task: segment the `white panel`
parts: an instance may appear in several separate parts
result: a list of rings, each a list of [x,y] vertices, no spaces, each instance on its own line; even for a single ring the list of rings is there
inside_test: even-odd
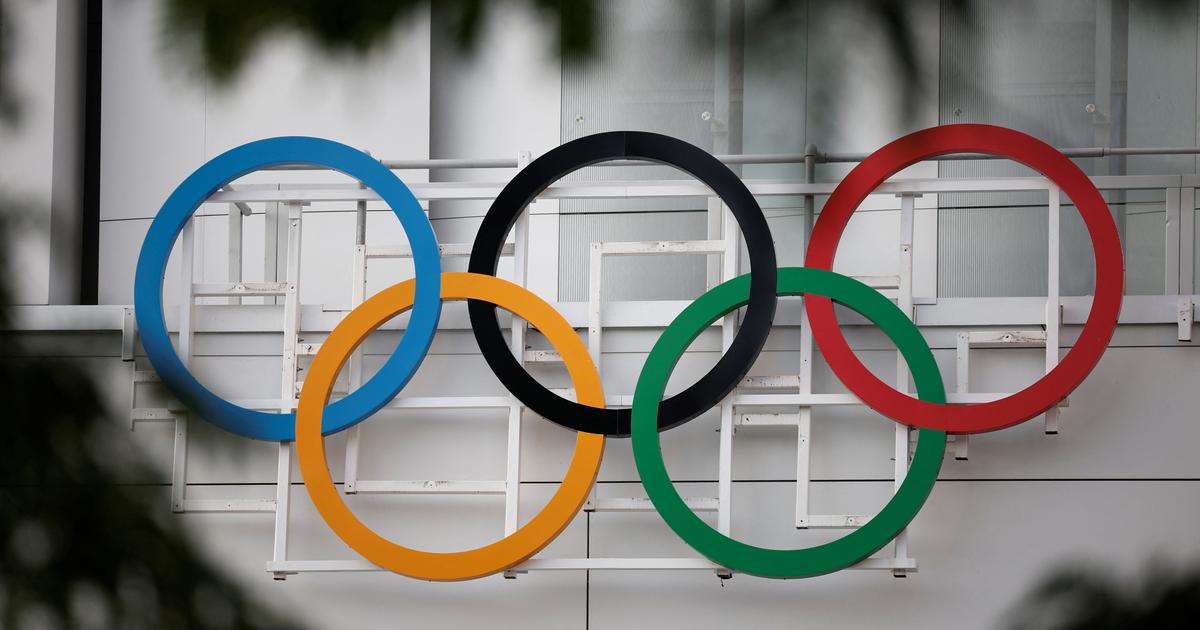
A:
[[[106,0],[103,9],[101,116],[101,184],[100,218],[104,220],[154,216],[171,191],[204,160],[204,104],[207,91],[203,82],[187,69],[182,59],[164,53],[162,3]],[[101,278],[117,270],[101,266]]]
[[[328,55],[295,38],[272,39],[271,45],[259,48],[229,85],[213,85],[210,79],[205,102],[204,158],[209,158],[237,145],[260,138],[285,135],[308,135],[328,138],[365,150],[382,159],[417,159],[427,157],[429,142],[429,16],[419,10],[383,43],[363,58]],[[281,180],[319,181],[339,177],[333,174],[289,173]],[[405,173],[405,177],[424,179],[418,171]],[[280,182],[279,172],[261,177]]]
[[[113,224],[119,220],[152,217],[174,187],[206,159],[244,142],[276,135],[309,135],[325,137],[362,148],[381,158],[424,158],[429,154],[429,16],[420,14],[376,51],[360,60],[329,59],[294,40],[280,40],[251,58],[237,78],[227,85],[212,85],[180,71],[182,61],[160,53],[161,18],[156,3],[113,3],[105,8],[104,67],[100,303],[131,302],[132,272],[145,228]],[[303,301],[343,303],[341,287],[348,286],[350,253],[353,242],[353,204],[315,204],[310,210],[346,210],[338,215],[306,214],[306,245],[312,244],[304,264],[317,272],[301,287]],[[198,274],[201,281],[226,280],[226,219],[197,229]],[[243,262],[246,280],[263,278],[261,215],[246,218]],[[248,175],[241,182],[343,181],[347,178],[333,173],[275,172]],[[424,171],[402,173],[407,181],[424,181]],[[322,239],[324,228],[346,237]],[[204,211],[225,213],[223,205]]]
[[[1197,139],[1196,107],[1197,103],[1197,6],[1193,3],[1181,3],[1158,7],[1135,2],[1129,5],[1127,146],[1166,146],[1193,145]],[[1129,174],[1195,172],[1196,160],[1195,156],[1139,156],[1127,158],[1127,165]]]
[[[583,572],[530,573],[513,581],[497,576],[466,582],[436,583],[377,573],[352,573],[290,576],[285,583],[273,582],[264,568],[271,551],[272,515],[186,514],[178,517],[197,538],[213,564],[233,577],[247,595],[316,628],[371,628],[394,627],[400,619],[405,627],[487,627],[499,620],[533,629],[586,628],[587,575]],[[503,500],[498,497],[420,497],[361,496],[349,498],[349,505],[359,517],[382,534],[399,543],[435,552],[463,549],[497,540],[503,529]],[[314,509],[303,489],[296,487],[292,493],[292,523],[288,558],[315,560],[359,558],[331,533]],[[586,550],[586,517],[581,515],[538,557],[582,557]],[[228,487],[218,486],[189,489],[197,498],[271,497],[273,486]],[[533,515],[554,488],[531,486],[522,491],[522,514]],[[167,505],[165,492],[158,502]]]
[[[456,29],[453,12],[434,3],[431,69],[436,79],[431,87],[430,152],[436,158],[478,157],[511,159],[526,151],[533,158],[559,144],[560,65],[549,52],[556,45],[552,34],[541,27],[524,6],[494,5],[486,13],[474,51],[463,53],[455,45]],[[440,201],[430,204],[432,218],[460,217],[460,220],[434,222],[441,242],[472,242],[476,227],[489,206],[487,201]],[[555,250],[538,246],[529,252],[528,285],[536,287],[540,296],[554,298],[556,291]],[[443,170],[431,174],[435,181],[504,181],[511,177],[512,170]],[[554,212],[558,202],[539,202],[541,211]],[[465,261],[456,261],[447,268],[465,268]]]
[[[50,297],[50,243],[55,95],[56,27],[57,8],[54,3],[5,2],[5,17],[5,71],[4,100],[14,108],[15,118],[0,120],[0,210],[5,216],[6,227],[3,244],[10,264],[19,264],[21,273],[11,274],[10,299],[16,304],[48,304]]]
[[[899,66],[886,32],[886,23],[875,15],[865,15],[870,5],[865,2],[814,3],[810,3],[808,54],[808,82],[806,112],[807,140],[822,150],[838,152],[872,151],[900,135],[937,124],[939,37],[938,4],[933,2],[907,3],[903,9],[913,30],[911,41],[920,89],[910,83]],[[828,165],[818,170],[820,180],[839,179],[850,165]],[[926,164],[905,171],[907,176],[920,176],[936,173],[936,165]]]
[[[1193,349],[1187,348],[1111,347],[1096,370],[1072,396],[1062,414],[1063,430],[1058,436],[1046,437],[1037,421],[973,437],[970,461],[946,460],[941,477],[958,479],[1191,478],[1200,476],[1200,465],[1190,450],[1200,433],[1188,410],[1200,405],[1200,399],[1177,378],[1164,378],[1163,374],[1189,375]],[[364,424],[363,477],[488,479],[503,474],[504,411],[405,411],[384,411]],[[891,479],[892,421],[861,407],[822,407],[813,412],[811,469],[814,480]],[[197,377],[220,395],[231,397],[275,397],[279,383],[279,336],[235,335],[227,345],[200,336],[194,361]],[[470,331],[441,331],[424,365],[404,392],[410,396],[504,396],[504,389],[476,353]],[[274,450],[195,421],[189,476],[194,482],[269,482],[274,476]],[[791,427],[740,428],[734,442],[734,479],[741,480],[795,479],[795,434]],[[715,480],[718,448],[716,410],[662,435],[664,455],[672,474],[685,481]],[[523,432],[523,480],[549,482],[560,479],[574,446],[573,433],[527,412]],[[1029,384],[1045,363],[1041,349],[972,350],[971,391],[1011,391]],[[607,393],[628,396],[645,357],[644,351],[625,352],[622,331],[607,335],[617,347],[605,354]],[[128,406],[127,364],[120,363],[115,335],[108,358],[91,363],[97,375],[120,386],[110,391],[114,410]],[[611,481],[637,480],[628,439],[611,439],[606,450],[600,479]],[[717,358],[714,349],[686,354],[667,391],[677,391],[701,375]],[[751,374],[785,374],[795,369],[795,351],[765,351]],[[367,375],[377,369],[398,337],[391,333],[373,335],[366,361]],[[814,392],[829,393],[845,391],[818,356],[814,371]],[[533,368],[533,374],[552,388],[569,385],[560,364]],[[860,351],[868,366],[886,375],[895,362],[892,351]],[[171,398],[160,385],[141,385],[139,406],[162,406]],[[935,351],[949,391],[953,391],[954,351],[948,348]],[[167,428],[139,424],[137,435],[169,437]],[[331,448],[334,476],[340,478],[340,449]],[[794,329],[775,332],[772,343],[798,334]],[[742,412],[771,413],[788,409],[760,406]],[[96,353],[91,344],[80,344],[71,354]],[[236,346],[245,356],[211,356],[214,349],[226,355]],[[159,459],[169,440],[149,449]],[[463,311],[461,302],[446,307]]]
[[[1065,2],[964,3],[960,18],[947,15],[943,21],[939,124],[987,123],[1018,129],[1059,148],[1123,144],[1125,71],[1121,51],[1110,49],[1111,64],[1097,63],[1098,1],[1073,0]],[[1046,294],[1046,198],[1043,192],[943,195],[939,247],[944,257],[939,270],[938,293],[944,296],[1029,296]],[[1062,294],[1071,295],[1090,293],[1088,267],[1090,243],[1076,225],[1074,208],[1064,208]],[[941,162],[938,171],[942,177],[1012,176],[1030,174],[1029,168],[1006,160]],[[1106,84],[1099,71],[1111,65],[1109,80],[1115,89],[1109,102],[1096,103],[1095,90]],[[1078,160],[1088,174],[1108,174],[1116,160]],[[1113,121],[1109,127],[1097,124],[1099,117],[1087,112],[1088,105]],[[1113,15],[1112,22],[1123,33],[1126,21],[1123,15]],[[1105,34],[1115,48],[1118,36]]]
[[[882,627],[953,628],[997,626],[1049,572],[1090,560],[1119,573],[1115,577],[1131,579],[1144,570],[1147,558],[1161,557],[1183,562],[1200,557],[1200,545],[1190,533],[1200,513],[1194,498],[1196,482],[1128,482],[1082,481],[1030,483],[994,482],[940,483],[909,530],[909,549],[919,562],[919,572],[903,580],[884,572],[846,571],[801,582],[738,577],[723,582],[708,572],[592,572],[590,583],[590,628],[666,627],[721,628],[749,625],[760,628],[867,628]],[[735,490],[733,535],[777,547],[795,543],[796,532],[783,531],[791,519],[791,488],[786,484],[738,484]],[[642,514],[600,514],[592,517],[591,554],[638,553],[648,555],[682,550],[683,546],[654,513]],[[839,483],[833,488],[816,488],[866,499],[871,485]],[[1145,514],[1168,513],[1176,517],[1146,519]],[[837,536],[837,532],[822,532],[809,538]]]

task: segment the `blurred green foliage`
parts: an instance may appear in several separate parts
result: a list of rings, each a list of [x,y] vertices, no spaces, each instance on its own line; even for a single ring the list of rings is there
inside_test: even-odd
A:
[[[1200,568],[1194,564],[1183,566],[1154,563],[1136,578],[1124,577],[1109,567],[1094,563],[1060,569],[1044,580],[1010,614],[1009,630],[1191,630],[1200,626]]]
[[[172,48],[180,47],[213,79],[223,81],[232,78],[248,57],[272,35],[291,34],[299,36],[327,54],[366,54],[384,41],[406,20],[418,14],[434,3],[430,0],[254,0],[251,11],[243,0],[166,0],[165,31],[169,36]],[[559,34],[558,47],[546,54],[560,55],[566,60],[585,58],[595,50],[598,0],[512,0],[508,4],[526,4]],[[436,0],[437,9],[447,14],[452,36],[461,51],[472,52],[489,14],[503,3],[483,0]]]
[[[162,502],[145,502],[156,494],[120,483],[134,471],[150,475],[149,467],[127,445],[114,444],[102,397],[90,375],[68,360],[31,359],[18,334],[0,332],[0,395],[6,402],[7,431],[0,443],[0,625],[4,628],[236,628],[294,628],[246,596],[203,557]],[[408,19],[432,4],[429,0],[164,0],[166,7],[164,31],[209,76],[221,82],[233,77],[257,48],[274,35],[297,35],[330,54],[366,55]],[[1200,627],[1200,569],[1154,567],[1138,580],[1120,580],[1103,567],[1072,567],[1056,572],[1035,588],[1008,617],[1011,630],[1109,630],[1143,628],[1167,629]],[[600,0],[511,0],[530,7],[559,33],[557,54],[567,62],[591,58],[598,40]],[[866,0],[866,18],[877,20],[894,53],[898,70],[914,78],[920,76],[911,35],[915,27],[901,0]],[[455,43],[465,52],[473,51],[483,25],[498,3],[481,0],[439,0],[437,10],[446,12]],[[9,87],[7,64],[13,35],[6,0],[0,0],[0,123],[16,124],[20,99]],[[747,34],[805,3],[789,0],[771,0],[746,18]],[[971,19],[966,0],[942,0],[942,19]],[[0,199],[0,243],[5,243],[14,210]],[[0,246],[0,304],[8,304],[6,253]],[[0,331],[10,329],[6,310],[0,309]],[[1185,0],[1150,0],[1164,7]]]
[[[0,400],[4,400],[5,431],[0,443],[0,628],[15,629],[284,629],[297,627],[270,612],[262,602],[253,601],[208,561],[183,530],[181,521],[170,512],[161,490],[121,483],[133,477],[147,479],[156,477],[114,423],[91,375],[71,361],[32,357],[20,333],[0,332]],[[16,204],[0,202],[0,243],[6,243]],[[8,304],[8,278],[7,251],[0,247],[0,304]],[[10,331],[9,312],[0,307],[0,331]]]

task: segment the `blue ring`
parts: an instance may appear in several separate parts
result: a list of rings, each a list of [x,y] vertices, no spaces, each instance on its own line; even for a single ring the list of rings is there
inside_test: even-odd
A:
[[[250,438],[277,441],[292,441],[295,435],[295,413],[269,413],[243,408],[215,395],[196,380],[177,355],[168,336],[162,306],[162,284],[170,252],[181,230],[198,207],[223,185],[253,171],[283,164],[302,164],[328,167],[353,177],[378,193],[399,218],[412,250],[416,277],[414,305],[405,331],[396,350],[375,375],[347,397],[331,404],[324,416],[322,432],[327,435],[348,428],[373,414],[394,398],[414,374],[424,358],[437,327],[441,308],[441,278],[440,255],[433,229],[414,195],[396,175],[364,152],[330,140],[300,136],[271,138],[247,143],[219,155],[196,170],[176,188],[152,222],[142,246],[136,270],[134,292],[135,311],[144,350],[161,379],[193,412],[226,430]]]

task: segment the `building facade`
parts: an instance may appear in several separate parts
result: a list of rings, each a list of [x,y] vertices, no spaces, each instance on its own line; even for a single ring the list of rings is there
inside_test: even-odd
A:
[[[1200,464],[1189,447],[1200,440],[1192,386],[1196,254],[1200,9],[1196,4],[1095,1],[911,3],[902,10],[908,39],[900,48],[865,4],[808,2],[763,19],[765,0],[614,2],[605,4],[596,56],[586,63],[563,62],[544,20],[518,6],[494,9],[472,54],[457,50],[448,17],[436,4],[404,22],[385,44],[364,57],[330,58],[291,35],[269,39],[227,85],[209,79],[164,36],[159,2],[111,0],[99,3],[100,51],[82,55],[77,34],[88,29],[87,12],[71,3],[7,3],[19,33],[10,61],[12,83],[25,102],[22,126],[0,132],[0,186],[29,210],[13,245],[16,330],[42,352],[88,366],[110,396],[115,431],[158,464],[155,477],[128,480],[192,530],[200,544],[249,591],[319,627],[470,627],[490,625],[556,628],[689,627],[1003,627],[1035,583],[1064,566],[1133,574],[1153,558],[1183,565],[1196,560]],[[139,350],[131,311],[138,249],[170,191],[206,161],[245,142],[283,134],[325,137],[364,150],[394,168],[425,206],[450,270],[459,271],[492,198],[522,165],[561,144],[597,132],[631,129],[670,134],[726,159],[766,212],[780,266],[802,266],[807,236],[833,188],[864,155],[913,130],[958,122],[1009,126],[1066,150],[1103,193],[1122,239],[1126,297],[1110,348],[1065,406],[1013,428],[952,441],[931,497],[903,536],[861,567],[807,580],[777,581],[706,568],[645,501],[628,440],[609,439],[595,495],[568,528],[523,571],[466,583],[428,583],[370,569],[326,527],[303,486],[289,445],[240,438],[181,411]],[[1026,388],[1055,366],[1075,344],[1096,288],[1091,240],[1072,202],[1037,173],[1004,159],[921,161],[863,203],[844,234],[834,270],[869,281],[904,308],[932,347],[952,402],[977,402]],[[319,170],[270,170],[245,176],[204,205],[170,259],[165,284],[167,322],[201,383],[233,400],[293,399],[312,356],[281,348],[318,344],[352,305],[413,273],[403,231],[388,209],[343,175]],[[848,392],[814,349],[799,300],[780,300],[772,334],[743,387],[699,419],[662,434],[664,458],[678,488],[713,526],[754,544],[783,548],[814,545],[847,534],[886,503],[911,451],[908,432],[872,410],[836,398]],[[570,458],[574,434],[519,408],[479,356],[464,303],[446,304],[431,352],[401,398],[437,402],[382,411],[357,429],[329,436],[330,470],[357,514],[384,536],[418,548],[447,551],[485,544],[533,516],[554,492]],[[530,207],[499,270],[551,303],[585,336],[613,404],[628,403],[647,353],[673,315],[717,282],[749,270],[746,249],[718,199],[673,168],[642,164],[587,168],[566,176]],[[908,384],[889,341],[861,319],[843,316],[845,334],[867,366],[888,383]],[[714,365],[737,325],[729,318],[696,339],[667,388],[677,392]],[[544,337],[521,330],[516,343],[537,379],[556,389],[570,386]],[[367,340],[359,369],[370,375],[395,347],[403,324],[391,323]],[[247,283],[294,283],[295,296],[229,291]],[[426,480],[450,481],[449,497],[422,490]],[[98,81],[98,108],[86,105],[87,78]],[[649,252],[658,241],[708,243]],[[87,120],[98,120],[98,145],[87,142]]]

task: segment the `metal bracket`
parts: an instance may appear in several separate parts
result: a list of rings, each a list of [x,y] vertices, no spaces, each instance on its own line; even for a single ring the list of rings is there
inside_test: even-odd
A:
[[[1194,306],[1191,296],[1179,298],[1177,310],[1178,341],[1192,342],[1192,328],[1194,321]]]
[[[123,311],[122,330],[122,352],[121,357],[123,361],[127,362],[134,361],[137,335],[137,325],[133,307],[124,307]]]

